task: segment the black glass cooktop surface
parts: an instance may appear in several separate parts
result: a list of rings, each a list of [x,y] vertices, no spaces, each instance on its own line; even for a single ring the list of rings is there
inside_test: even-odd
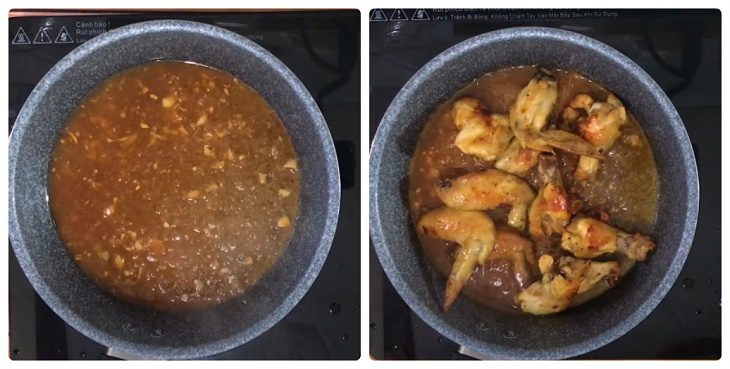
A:
[[[370,129],[371,141],[386,109],[401,87],[429,60],[449,47],[468,38],[489,31],[516,26],[545,26],[578,32],[603,42],[622,52],[646,70],[665,91],[679,112],[689,134],[698,163],[701,199],[698,224],[692,249],[678,280],[664,300],[648,318],[624,336],[604,347],[578,357],[584,359],[717,359],[721,356],[720,271],[720,133],[720,10],[680,10],[664,11],[642,10],[463,10],[427,9],[372,9],[370,13]],[[477,356],[468,347],[461,347],[438,334],[412,312],[389,283],[371,246],[370,255],[370,352],[373,357],[387,359],[462,359]]]
[[[50,13],[23,13],[21,17],[11,17],[9,24],[9,71],[10,79],[9,126],[13,124],[24,102],[37,83],[52,66],[81,43],[106,31],[132,23],[157,19],[185,19],[219,26],[249,38],[264,47],[287,65],[298,77],[316,100],[326,120],[335,143],[340,166],[342,190],[340,217],[332,248],[320,274],[311,288],[298,305],[281,321],[259,337],[233,350],[211,357],[219,359],[357,359],[360,354],[360,250],[358,245],[360,210],[359,148],[360,142],[360,13],[356,11],[308,12],[270,12],[140,13],[102,14],[95,13],[69,14],[54,11]],[[10,247],[10,348],[9,356],[13,359],[107,359],[122,355],[85,337],[66,324],[38,297],[21,270]]]

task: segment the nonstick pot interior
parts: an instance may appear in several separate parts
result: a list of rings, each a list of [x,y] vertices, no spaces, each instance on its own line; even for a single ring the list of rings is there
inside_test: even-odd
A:
[[[398,94],[383,117],[372,146],[370,162],[370,208],[371,236],[378,256],[389,279],[408,305],[426,322],[445,336],[488,357],[529,359],[570,357],[596,349],[620,337],[639,323],[657,306],[673,284],[684,263],[693,239],[698,209],[698,183],[695,159],[685,128],[674,107],[660,88],[640,67],[615,50],[597,41],[575,33],[547,28],[513,28],[484,34],[467,40],[443,52],[418,71]],[[656,251],[647,262],[639,263],[616,287],[590,303],[552,316],[542,317],[512,315],[482,308],[465,298],[460,298],[446,315],[439,310],[445,281],[424,261],[408,215],[406,188],[409,161],[428,116],[439,104],[466,84],[485,73],[513,66],[537,64],[579,72],[605,85],[620,97],[641,124],[654,151],[660,182],[658,216],[653,237],[657,245]]]
[[[10,140],[9,191],[10,239],[20,264],[37,292],[56,313],[77,330],[100,343],[132,356],[154,358],[186,358],[207,356],[233,348],[259,335],[286,315],[296,304],[312,284],[327,256],[335,230],[339,208],[340,188],[337,161],[331,137],[319,110],[307,90],[286,66],[262,48],[247,39],[217,27],[187,21],[155,21],[135,24],[114,30],[85,43],[59,62],[43,79],[31,94],[17,119]],[[47,169],[53,146],[66,120],[83,97],[111,75],[137,65],[164,59],[197,62],[232,74],[256,89],[278,113],[292,139],[299,158],[301,177],[301,201],[299,215],[291,241],[280,259],[259,283],[241,295],[223,304],[197,313],[175,314],[152,311],[134,306],[106,294],[78,268],[63,246],[54,227],[47,201]]]

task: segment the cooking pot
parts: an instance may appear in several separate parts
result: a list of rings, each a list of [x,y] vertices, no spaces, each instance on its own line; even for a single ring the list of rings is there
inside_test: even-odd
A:
[[[598,41],[576,33],[550,28],[527,27],[506,29],[482,34],[455,45],[434,58],[417,72],[399,92],[384,115],[372,144],[370,160],[370,222],[373,245],[386,274],[403,299],[418,316],[445,337],[486,357],[498,359],[555,359],[571,357],[594,350],[622,336],[649,315],[671,288],[682,268],[692,243],[697,219],[699,194],[696,164],[692,148],[682,121],[666,95],[645,71],[621,53]],[[407,208],[407,185],[409,162],[428,117],[437,106],[465,85],[486,73],[509,67],[538,64],[578,72],[604,85],[618,96],[639,121],[654,152],[659,178],[659,195],[656,224],[652,237],[658,246],[648,261],[637,264],[618,285],[593,301],[558,314],[542,317],[504,313],[484,308],[465,298],[459,298],[447,314],[440,309],[445,281],[424,259]]]
[[[83,44],[59,61],[37,85],[20,112],[10,138],[9,157],[9,230],[11,243],[20,265],[38,294],[68,324],[93,340],[132,357],[153,358],[190,358],[207,356],[234,348],[256,337],[281,319],[295,306],[312,284],[327,256],[335,231],[339,209],[340,187],[337,159],[332,139],[322,116],[312,97],[296,76],[278,59],[248,39],[214,26],[186,21],[163,20],[133,24],[110,31]],[[47,173],[52,149],[67,119],[82,99],[104,80],[125,69],[157,60],[175,60],[195,62],[232,74],[259,92],[278,114],[290,135],[299,158],[301,179],[300,210],[291,241],[277,262],[254,287],[222,304],[195,312],[175,313],[156,311],[130,304],[106,293],[81,271],[64,247],[55,228],[49,209],[47,191]]]

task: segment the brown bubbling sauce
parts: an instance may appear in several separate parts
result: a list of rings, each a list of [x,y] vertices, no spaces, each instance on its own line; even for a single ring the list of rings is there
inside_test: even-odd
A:
[[[114,295],[136,303],[164,310],[184,310],[217,304],[241,293],[256,283],[279,258],[291,237],[299,206],[299,177],[296,152],[279,117],[258,93],[231,75],[204,66],[180,62],[156,62],[124,71],[110,78],[84,99],[67,123],[55,146],[49,172],[49,203],[58,231],[69,253],[89,276]]]
[[[536,67],[518,67],[487,74],[473,81],[438,107],[430,117],[422,132],[412,159],[409,175],[409,208],[414,225],[427,211],[444,205],[434,191],[441,180],[494,167],[494,162],[485,162],[463,152],[453,144],[458,131],[449,114],[453,102],[462,97],[469,96],[479,99],[490,113],[508,114],[520,91],[536,73]],[[584,200],[584,211],[609,213],[612,224],[628,232],[652,233],[655,221],[658,192],[657,172],[652,151],[640,126],[630,112],[628,122],[622,129],[622,135],[607,153],[596,177],[579,186],[571,179],[579,157],[556,150],[565,186],[571,198],[576,197]],[[515,277],[512,262],[507,260],[495,260],[478,267],[460,293],[484,306],[513,313],[523,313],[513,302],[516,295],[540,276],[535,265],[533,275]],[[576,73],[557,70],[553,72],[558,82],[559,96],[549,121],[556,125],[563,109],[576,94],[585,93],[598,100],[604,101],[609,92],[606,88]],[[439,273],[445,277],[449,276],[457,244],[419,234],[420,243],[427,258]],[[519,233],[506,224],[506,210],[497,209],[488,212],[499,229]],[[535,247],[536,259],[543,254],[567,255],[556,242],[550,247]],[[539,188],[537,184],[537,166],[525,178],[536,192]],[[634,263],[621,263],[625,271]],[[521,233],[522,238],[530,240],[526,233]]]

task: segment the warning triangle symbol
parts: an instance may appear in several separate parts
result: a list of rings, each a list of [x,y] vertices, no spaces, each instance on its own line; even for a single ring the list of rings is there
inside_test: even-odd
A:
[[[417,9],[414,13],[411,19],[414,20],[430,20],[430,18],[427,11],[424,9]]]
[[[41,27],[37,33],[33,41],[34,44],[48,44],[52,43],[51,39],[48,35],[45,28]]]
[[[55,43],[59,44],[70,43],[74,43],[74,41],[71,36],[69,32],[66,29],[64,25],[59,32],[55,40]]]
[[[408,18],[404,11],[401,9],[396,9],[392,14],[390,18],[390,20],[408,20]]]
[[[12,44],[31,44],[30,40],[25,32],[22,27],[20,27],[17,32],[14,38],[13,39]]]
[[[388,19],[386,15],[383,11],[382,9],[374,9],[371,14],[370,21],[387,21]]]

